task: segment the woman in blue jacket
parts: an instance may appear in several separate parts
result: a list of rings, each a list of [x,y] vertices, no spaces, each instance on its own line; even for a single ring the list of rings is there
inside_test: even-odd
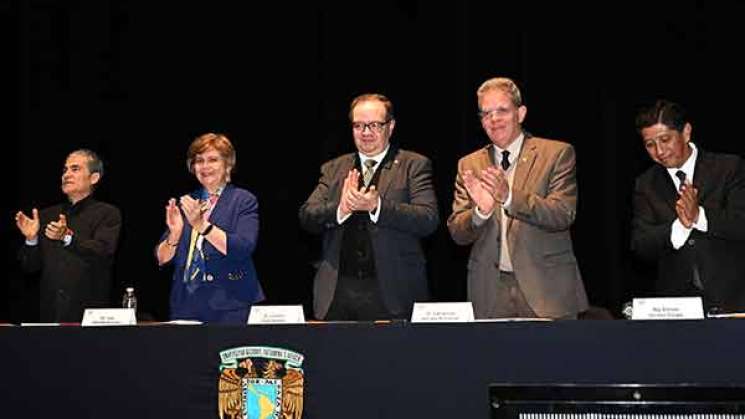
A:
[[[259,225],[257,200],[253,194],[230,184],[230,176],[236,162],[235,150],[228,138],[220,134],[207,133],[196,138],[191,144],[187,153],[187,165],[190,173],[194,174],[201,185],[199,189],[181,197],[178,202],[171,197],[165,210],[167,229],[155,250],[160,267],[171,262],[174,266],[170,303],[170,319],[186,319],[207,322],[241,324],[246,322],[250,305],[264,299],[252,259],[258,236]]]

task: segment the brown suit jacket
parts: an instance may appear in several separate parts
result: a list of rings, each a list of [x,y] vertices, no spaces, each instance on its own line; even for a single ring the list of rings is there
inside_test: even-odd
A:
[[[513,268],[521,289],[534,312],[539,316],[555,318],[574,315],[588,308],[587,299],[572,247],[570,228],[575,219],[577,198],[577,189],[575,167],[575,154],[572,146],[563,142],[526,136],[516,164],[512,190],[512,202],[508,212],[507,237]],[[447,222],[451,237],[460,245],[472,245],[468,265],[468,297],[473,302],[476,318],[494,318],[496,285],[499,278],[501,211],[495,210],[491,218],[477,227],[473,221],[475,205],[468,195],[460,174],[469,169],[477,173],[494,163],[493,145],[489,145],[459,160],[452,213]]]

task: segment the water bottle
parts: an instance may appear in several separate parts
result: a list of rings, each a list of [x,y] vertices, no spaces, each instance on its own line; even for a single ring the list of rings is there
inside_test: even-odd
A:
[[[127,287],[122,301],[122,308],[131,308],[136,310],[137,306],[137,299],[134,293],[134,287]]]
[[[632,319],[633,315],[633,303],[632,301],[628,301],[623,304],[621,313],[624,317],[625,319],[630,320]]]

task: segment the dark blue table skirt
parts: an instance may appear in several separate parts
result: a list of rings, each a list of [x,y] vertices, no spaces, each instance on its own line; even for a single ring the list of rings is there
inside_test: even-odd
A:
[[[489,418],[488,384],[494,382],[535,383],[668,383],[745,384],[745,320],[707,320],[703,321],[583,321],[412,325],[407,323],[380,324],[360,323],[230,327],[202,326],[144,325],[133,327],[82,328],[73,326],[53,327],[0,327],[0,409],[6,413],[25,417],[190,418],[217,418],[220,351],[236,347],[261,346],[287,349],[304,355],[304,418]]]

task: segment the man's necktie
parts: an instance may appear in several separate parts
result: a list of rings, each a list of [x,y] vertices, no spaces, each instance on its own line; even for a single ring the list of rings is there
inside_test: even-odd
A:
[[[675,174],[676,177],[680,180],[680,184],[678,188],[679,191],[681,191],[686,179],[686,174],[684,171],[680,170],[678,170]]]
[[[372,180],[374,172],[374,168],[377,163],[374,159],[369,159],[364,162],[365,170],[363,174],[363,182],[365,187],[368,187],[370,183]]]
[[[510,166],[509,158],[510,152],[506,150],[504,150],[503,152],[502,150],[502,155],[501,166],[504,171],[508,170]]]
[[[692,266],[692,277],[691,281],[694,287],[699,290],[703,290],[704,286],[702,282],[699,270],[698,265],[694,259]],[[681,191],[686,180],[686,174],[683,170],[679,170],[675,172],[675,176],[679,179],[680,183],[678,190]]]

